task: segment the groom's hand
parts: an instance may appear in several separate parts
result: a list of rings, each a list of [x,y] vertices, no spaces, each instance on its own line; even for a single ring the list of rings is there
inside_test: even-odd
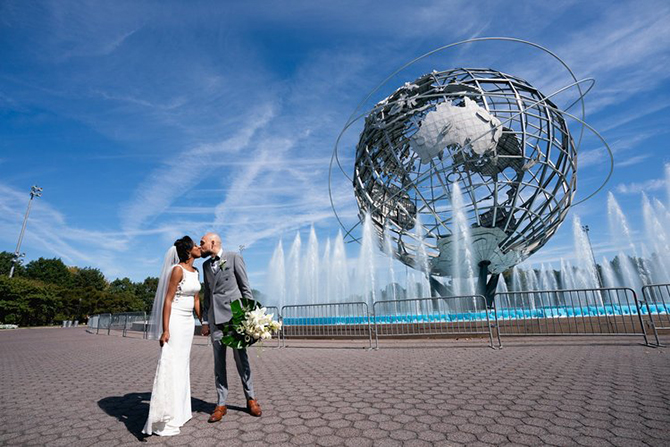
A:
[[[206,336],[210,334],[209,325],[207,324],[202,324],[201,330],[201,334],[202,336]]]

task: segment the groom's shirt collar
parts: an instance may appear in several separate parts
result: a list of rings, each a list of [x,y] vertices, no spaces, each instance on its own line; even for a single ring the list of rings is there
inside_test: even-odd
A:
[[[214,260],[221,259],[223,253],[223,249],[221,248],[217,254],[213,259]]]

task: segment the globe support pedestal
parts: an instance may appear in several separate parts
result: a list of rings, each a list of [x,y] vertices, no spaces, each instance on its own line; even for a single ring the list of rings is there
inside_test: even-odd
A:
[[[490,274],[489,269],[490,261],[481,261],[478,265],[479,269],[478,274],[478,280],[476,293],[485,297],[487,303],[487,307],[491,308],[493,304],[495,292],[497,288],[499,278],[499,274]],[[431,297],[446,297],[453,296],[453,290],[443,284],[434,278],[431,274],[427,275],[430,285]]]
[[[431,297],[446,297],[452,295],[452,291],[446,286],[434,278],[432,275],[428,274],[429,283],[431,292]]]

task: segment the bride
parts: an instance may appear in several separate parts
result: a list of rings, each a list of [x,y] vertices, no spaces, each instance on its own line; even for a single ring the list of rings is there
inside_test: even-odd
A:
[[[175,242],[166,255],[155,298],[150,323],[149,338],[159,340],[161,348],[152,391],[148,418],[142,432],[147,435],[171,436],[179,434],[181,426],[191,419],[190,370],[190,353],[195,323],[192,310],[201,319],[200,304],[198,294],[201,288],[198,271],[193,266],[194,259],[201,257],[201,250],[190,237],[186,236]]]

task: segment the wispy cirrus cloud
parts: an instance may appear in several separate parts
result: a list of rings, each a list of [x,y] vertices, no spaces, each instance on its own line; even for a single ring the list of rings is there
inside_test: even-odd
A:
[[[38,203],[26,241],[31,253],[53,253],[72,263],[100,266],[109,275],[129,275],[136,279],[155,272],[163,249],[178,236],[212,230],[221,232],[228,246],[246,245],[252,274],[260,278],[276,239],[314,224],[320,237],[334,234],[338,228],[328,197],[328,164],[335,139],[358,102],[393,70],[426,51],[464,38],[486,35],[517,35],[520,28],[528,40],[539,42],[566,59],[580,78],[593,75],[599,83],[587,98],[587,116],[612,144],[618,167],[613,178],[629,191],[641,189],[637,170],[654,169],[652,158],[662,156],[662,147],[656,145],[665,128],[668,40],[669,6],[662,1],[618,2],[605,8],[578,1],[525,5],[513,9],[497,2],[392,2],[382,9],[373,0],[331,3],[293,2],[289,5],[235,5],[162,3],[160,8],[137,2],[115,3],[64,1],[39,4],[8,1],[0,4],[0,31],[7,48],[0,71],[0,109],[7,132],[0,125],[0,150],[11,149],[0,163],[6,186],[33,175],[51,193]],[[405,70],[369,101],[375,103],[398,85],[430,70],[462,66],[490,66],[525,78],[547,94],[567,84],[565,72],[535,51],[511,45],[476,44],[437,54]],[[609,162],[607,153],[588,139],[579,155],[580,189],[595,185]],[[7,193],[0,224],[7,247],[13,245],[27,197]],[[335,173],[333,198],[347,226],[356,222],[356,205],[349,180]],[[351,170],[360,121],[346,134],[340,152],[346,170]],[[109,180],[102,176],[69,178],[59,172],[64,163],[76,164],[79,171],[112,172]],[[547,256],[567,255],[552,248],[566,246],[564,230],[547,245]],[[603,212],[596,198],[580,214]],[[41,145],[32,159],[13,154]],[[83,135],[92,138],[76,152],[71,148]],[[105,195],[82,194],[93,182]],[[555,98],[565,102],[574,97],[573,91]],[[68,191],[78,191],[76,204],[72,201]],[[37,166],[40,172],[29,172],[24,166]]]
[[[212,174],[218,161],[222,157],[228,157],[235,156],[248,146],[254,135],[270,121],[274,114],[272,106],[268,105],[251,115],[247,125],[228,139],[214,144],[209,144],[181,152],[170,157],[163,165],[152,172],[138,187],[131,202],[122,209],[122,225],[125,231],[133,231],[141,228],[155,217],[166,211],[173,202],[198,184],[205,178]]]
[[[608,162],[609,158],[606,149],[602,148],[593,149],[584,151],[578,154],[578,168],[585,168],[594,166],[599,165],[603,165]]]
[[[0,23],[12,26],[29,15],[34,21],[44,24],[41,33],[29,35],[37,43],[48,43],[51,51],[38,55],[42,58],[54,60],[61,63],[73,58],[108,55],[117,49],[143,26],[144,19],[140,15],[126,14],[136,7],[122,4],[113,5],[102,2],[66,2],[46,2],[23,5],[4,2],[0,7]],[[143,12],[150,13],[147,7]]]
[[[598,87],[589,97],[589,112],[593,113],[611,104],[620,103],[641,92],[648,91],[661,83],[670,76],[662,67],[669,57],[668,46],[670,39],[670,30],[666,25],[670,15],[670,8],[667,4],[659,2],[637,3],[618,3],[603,11],[603,16],[573,33],[567,43],[558,47],[555,51],[564,57],[574,70],[581,76],[592,76],[596,78]]]
[[[652,179],[642,182],[622,183],[618,184],[615,188],[616,192],[623,194],[634,194],[647,193],[653,191],[657,191],[662,189],[666,187],[666,183],[665,179]]]
[[[117,253],[128,250],[128,234],[124,232],[97,230],[72,226],[64,214],[49,204],[48,196],[34,200],[27,227],[22,252],[28,247],[32,247],[31,258],[41,256],[62,258],[67,264],[100,268],[109,278],[126,273]],[[9,247],[16,243],[29,196],[25,191],[20,191],[0,183],[0,240]],[[164,232],[166,228],[156,228],[136,233],[131,236],[143,236]]]
[[[626,167],[636,165],[641,163],[653,156],[653,154],[649,153],[644,153],[627,158],[622,161],[617,161],[616,167]]]

